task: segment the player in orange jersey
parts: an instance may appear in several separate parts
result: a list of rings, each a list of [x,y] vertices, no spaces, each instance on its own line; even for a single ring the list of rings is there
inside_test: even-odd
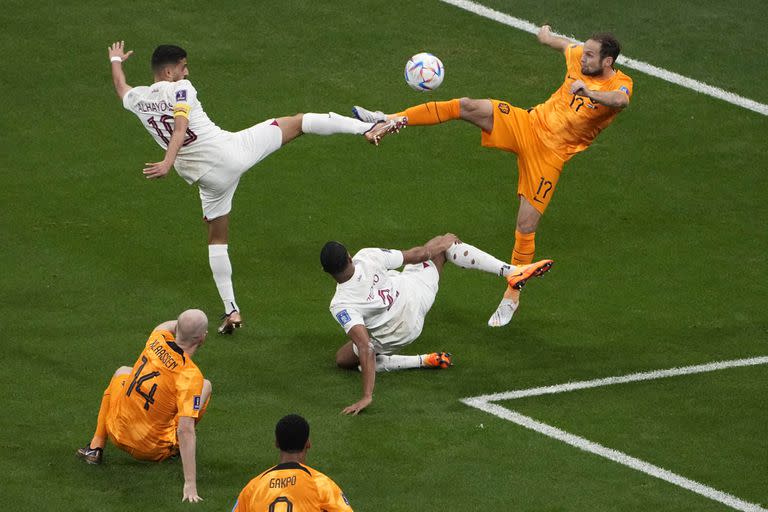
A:
[[[118,368],[104,393],[99,411],[96,430],[90,443],[77,451],[77,456],[91,464],[101,464],[107,437],[118,447],[140,460],[160,461],[177,454],[181,456],[185,480],[182,501],[201,502],[196,486],[196,464],[195,460],[196,442],[195,425],[205,412],[212,390],[211,383],[206,379],[191,358],[204,342],[207,334],[208,319],[201,310],[185,310],[176,320],[163,322],[153,330],[142,353],[132,368],[125,366]]]
[[[531,109],[525,110],[497,100],[464,98],[441,102],[429,102],[390,116],[355,106],[353,111],[360,120],[372,122],[405,115],[410,126],[436,124],[460,118],[481,128],[481,145],[513,152],[518,156],[518,188],[519,203],[512,260],[513,265],[526,265],[534,261],[535,235],[539,222],[551,199],[564,164],[574,155],[586,149],[603,128],[609,125],[618,113],[629,104],[633,86],[631,78],[613,67],[621,49],[613,34],[596,33],[582,45],[552,34],[549,26],[545,25],[537,32],[539,42],[564,53],[567,68],[564,82],[547,101]],[[508,287],[500,304],[488,321],[489,326],[496,327],[508,324],[519,304],[519,291]]]
[[[347,499],[335,482],[328,477],[305,464],[307,451],[311,446],[309,438],[309,424],[300,416],[293,414],[281,418],[275,428],[276,447],[280,450],[279,464],[265,471],[250,481],[241,492],[231,512],[260,512],[267,511],[320,512],[353,511]]]

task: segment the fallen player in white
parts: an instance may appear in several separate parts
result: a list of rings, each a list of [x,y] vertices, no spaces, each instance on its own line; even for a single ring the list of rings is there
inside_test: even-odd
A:
[[[330,311],[351,339],[337,351],[336,362],[339,367],[349,369],[361,369],[364,396],[358,401],[342,410],[343,414],[357,414],[368,406],[372,400],[376,371],[388,371],[419,367],[446,368],[451,365],[451,354],[443,352],[409,356],[393,354],[414,341],[422,331],[424,320],[436,297],[440,275],[446,260],[463,268],[482,270],[505,278],[512,289],[520,290],[529,278],[543,275],[553,264],[552,260],[543,260],[528,265],[516,266],[504,262],[462,241],[450,233],[432,239],[424,245],[403,251],[371,248],[362,249],[351,257],[345,246],[335,241],[327,242],[321,252],[321,265],[337,282],[336,291],[330,305]],[[402,272],[394,270],[404,265]]]

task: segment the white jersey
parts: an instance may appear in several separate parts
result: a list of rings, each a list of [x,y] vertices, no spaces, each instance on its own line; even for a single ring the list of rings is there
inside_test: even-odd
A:
[[[197,91],[187,79],[174,82],[161,81],[149,86],[141,86],[130,89],[123,98],[123,107],[138,116],[144,126],[160,147],[166,150],[175,125],[174,112],[180,108],[188,112],[189,124],[185,138],[174,165],[180,175],[189,183],[195,182],[213,166],[217,158],[217,139],[226,133],[209,119],[197,97]]]
[[[403,265],[403,256],[402,251],[368,248],[360,250],[352,259],[355,269],[353,276],[346,282],[337,284],[336,291],[330,305],[330,311],[347,333],[354,325],[362,325],[366,327],[372,339],[372,343],[377,353],[388,352],[408,344],[420,334],[423,323],[423,315],[418,307],[407,296],[410,290],[401,273],[393,270]],[[386,344],[387,350],[381,350]]]

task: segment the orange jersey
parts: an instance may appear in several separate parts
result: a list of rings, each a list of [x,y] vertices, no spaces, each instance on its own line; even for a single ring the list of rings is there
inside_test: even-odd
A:
[[[294,462],[288,462],[276,466],[264,472],[250,481],[241,492],[232,512],[286,512],[353,511],[346,498],[336,483],[325,475],[307,466]]]
[[[616,71],[614,75],[607,79],[599,79],[582,74],[580,61],[583,51],[583,45],[571,44],[565,49],[565,54],[567,70],[564,82],[545,103],[537,105],[531,112],[534,129],[544,145],[566,160],[587,148],[598,134],[611,123],[620,110],[596,103],[585,97],[573,95],[570,91],[571,84],[577,80],[582,80],[589,89],[604,91],[621,91],[631,98],[633,84],[632,79],[620,71]]]
[[[111,407],[107,426],[109,433],[118,444],[144,451],[161,448],[170,448],[176,444],[177,417],[182,416],[197,418],[202,405],[201,398],[203,383],[203,375],[191,358],[175,343],[173,333],[163,330],[152,332],[130,375],[126,376],[121,388]]]

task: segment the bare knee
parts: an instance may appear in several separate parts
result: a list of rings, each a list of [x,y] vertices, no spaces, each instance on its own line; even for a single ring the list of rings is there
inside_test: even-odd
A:
[[[336,363],[339,368],[346,369],[355,369],[359,364],[359,360],[352,347],[353,342],[349,341],[340,347],[336,354]]]
[[[537,211],[524,196],[520,196],[520,204],[516,224],[517,231],[526,234],[532,233],[536,231],[539,222],[541,218],[541,213]]]
[[[516,226],[516,230],[524,234],[529,234],[537,231],[538,219],[526,218],[518,219]]]
[[[212,385],[210,381],[206,379],[205,378],[203,382],[202,395],[202,399],[203,403],[211,396],[212,392]]]
[[[228,222],[229,214],[226,214],[211,220],[208,220],[208,241],[209,245],[213,245],[228,244]]]
[[[276,119],[276,123],[282,133],[282,144],[284,145],[291,141],[303,133],[302,128],[304,113],[299,113],[292,116],[281,117]]]

